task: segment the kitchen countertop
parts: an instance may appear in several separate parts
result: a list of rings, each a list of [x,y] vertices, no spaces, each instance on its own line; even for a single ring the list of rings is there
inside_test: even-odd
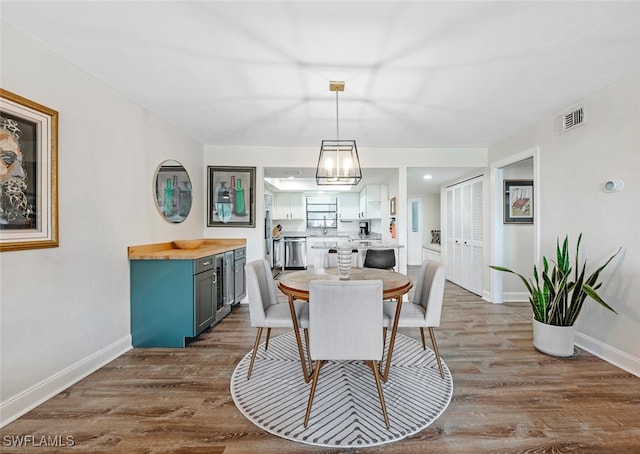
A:
[[[425,243],[424,245],[423,243],[423,248],[436,252],[441,252],[441,246],[440,244],[432,243]]]
[[[361,250],[379,248],[387,249],[396,248],[402,248],[405,246],[395,242],[390,242],[379,240],[354,240],[346,242],[340,242],[340,244],[348,244],[354,248],[352,249],[357,249]],[[331,241],[327,242],[321,242],[312,244],[311,247],[313,249],[336,249],[339,242]]]
[[[283,231],[280,233],[280,237],[287,238],[305,238],[308,236],[307,232],[291,231]]]
[[[377,233],[372,233],[362,239],[358,232],[337,232],[336,229],[329,229],[328,233],[323,234],[319,231],[314,230],[308,231],[282,231],[279,237],[299,238],[303,237],[308,238],[327,238],[331,239],[338,238],[345,238],[351,240],[364,240],[368,241],[377,240],[381,240],[381,235]]]
[[[244,247],[246,247],[246,239],[203,239],[203,244],[197,249],[178,249],[173,242],[160,243],[131,246],[128,247],[128,256],[129,260],[193,260],[225,252]]]

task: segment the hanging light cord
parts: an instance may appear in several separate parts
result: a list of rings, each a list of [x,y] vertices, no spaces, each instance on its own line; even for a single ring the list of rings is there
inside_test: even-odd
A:
[[[336,92],[336,139],[339,140],[339,127],[338,100],[338,96],[339,92],[337,90]]]

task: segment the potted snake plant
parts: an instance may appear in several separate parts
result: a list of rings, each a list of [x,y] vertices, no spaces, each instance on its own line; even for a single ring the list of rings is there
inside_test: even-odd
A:
[[[589,275],[586,274],[586,260],[580,264],[579,253],[582,234],[577,239],[574,267],[572,271],[569,254],[568,235],[561,244],[557,240],[556,251],[556,260],[551,262],[544,256],[542,273],[539,274],[535,264],[533,268],[533,278],[528,278],[505,267],[490,265],[492,269],[517,275],[521,280],[529,293],[529,299],[533,312],[533,345],[541,352],[555,356],[566,357],[574,355],[575,322],[582,309],[584,302],[590,298],[612,312],[617,313],[599,295],[597,291],[603,283],[599,281],[600,274],[621,250],[621,247],[599,267]]]

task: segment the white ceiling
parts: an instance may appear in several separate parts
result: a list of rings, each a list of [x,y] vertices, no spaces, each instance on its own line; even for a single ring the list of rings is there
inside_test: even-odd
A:
[[[547,116],[558,113],[591,94],[640,69],[640,1],[545,2],[499,1],[321,1],[105,1],[2,1],[1,20],[44,43],[50,49],[206,145],[319,146],[321,139],[336,138],[335,94],[328,90],[329,80],[344,80],[347,86],[339,98],[340,138],[357,140],[359,147],[485,147]]]

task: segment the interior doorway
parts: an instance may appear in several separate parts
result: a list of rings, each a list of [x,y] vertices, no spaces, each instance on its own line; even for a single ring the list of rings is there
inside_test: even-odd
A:
[[[420,265],[422,261],[423,227],[423,220],[422,199],[415,197],[410,197],[407,201],[407,265]]]
[[[532,268],[533,264],[539,264],[540,256],[540,206],[539,147],[534,147],[491,164],[491,243],[490,264],[506,266],[526,275]],[[510,179],[526,180],[530,178],[533,182],[533,223],[528,225],[512,225],[505,222],[505,181]],[[526,293],[522,291],[521,284],[517,277],[496,271],[490,270],[490,301],[497,304],[507,301],[526,301]]]

